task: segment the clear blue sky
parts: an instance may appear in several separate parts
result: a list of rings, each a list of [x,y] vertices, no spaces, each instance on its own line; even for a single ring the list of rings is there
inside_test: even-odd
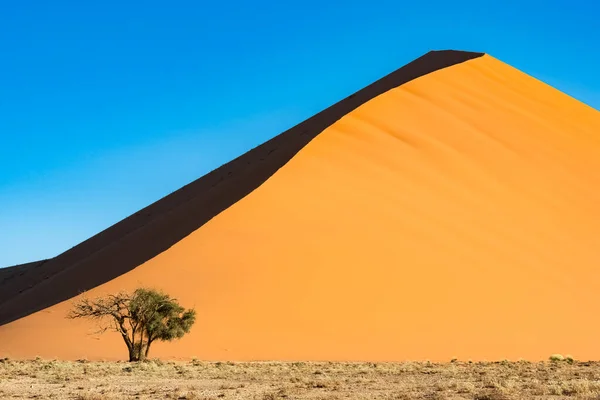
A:
[[[62,1],[0,1],[0,267],[54,256],[152,202],[432,49],[456,49],[486,52],[600,109],[600,2],[588,0],[555,1],[413,1],[330,1],[318,0],[286,1],[264,0],[242,1]]]

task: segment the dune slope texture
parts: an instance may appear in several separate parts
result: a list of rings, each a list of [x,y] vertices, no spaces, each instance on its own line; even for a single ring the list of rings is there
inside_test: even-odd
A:
[[[179,342],[154,345],[153,357],[234,360],[271,359],[399,361],[409,359],[542,359],[553,353],[568,353],[583,359],[600,359],[600,325],[596,316],[600,303],[600,112],[485,54],[457,52],[432,52],[263,145],[57,257],[0,275],[0,356],[114,359],[125,358],[124,346],[116,334],[95,335],[93,323],[64,319],[72,300],[84,288],[93,296],[144,285],[163,289],[198,311],[199,319],[191,333]]]

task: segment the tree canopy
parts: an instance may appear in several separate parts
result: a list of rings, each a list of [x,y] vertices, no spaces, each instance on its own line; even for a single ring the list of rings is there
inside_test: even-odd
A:
[[[118,332],[122,337],[127,347],[129,354],[129,361],[140,361],[147,358],[152,343],[156,341],[171,341],[182,337],[189,332],[196,319],[196,311],[192,309],[186,309],[179,304],[177,300],[159,290],[144,288],[138,288],[132,293],[126,293],[122,292],[91,300],[84,297],[77,300],[66,317],[71,319],[82,318],[89,318],[98,321],[101,325],[101,332],[112,330]]]

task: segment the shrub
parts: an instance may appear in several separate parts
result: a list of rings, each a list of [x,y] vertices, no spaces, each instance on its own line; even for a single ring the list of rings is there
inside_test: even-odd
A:
[[[574,359],[571,355],[566,355],[565,357],[565,361],[570,364],[573,364],[575,360]]]

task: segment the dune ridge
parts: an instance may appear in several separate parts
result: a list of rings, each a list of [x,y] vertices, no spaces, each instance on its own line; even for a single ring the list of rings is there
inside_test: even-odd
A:
[[[171,247],[129,271],[90,290],[90,296],[146,285],[162,288],[199,312],[199,325],[180,342],[155,345],[154,357],[221,360],[308,360],[357,361],[450,360],[546,359],[552,353],[570,354],[579,359],[600,359],[600,325],[593,316],[600,307],[598,268],[600,237],[600,112],[490,56],[482,55],[419,77],[385,91],[352,109],[309,141],[262,184]],[[125,357],[118,335],[93,336],[89,322],[64,320],[71,301],[67,300],[0,326],[0,353],[13,357],[116,359]]]

